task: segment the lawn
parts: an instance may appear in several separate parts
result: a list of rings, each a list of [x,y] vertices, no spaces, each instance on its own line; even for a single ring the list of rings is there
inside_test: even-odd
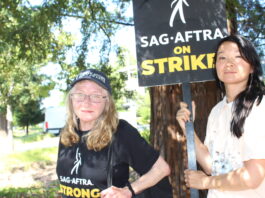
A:
[[[46,180],[51,178],[51,174],[55,173],[55,165],[57,157],[57,147],[58,137],[53,137],[47,134],[37,133],[33,133],[26,136],[22,136],[15,133],[14,139],[14,143],[15,151],[12,153],[0,156],[1,165],[0,168],[0,175],[3,175],[0,179],[0,198],[27,198],[31,197],[50,198],[59,197],[58,193],[58,184],[56,179],[47,182],[42,179],[42,174]],[[16,175],[23,177],[16,179]],[[18,181],[21,181],[22,187],[20,185]],[[48,173],[47,168],[49,168],[49,176]],[[28,181],[33,181],[28,184],[27,186]]]

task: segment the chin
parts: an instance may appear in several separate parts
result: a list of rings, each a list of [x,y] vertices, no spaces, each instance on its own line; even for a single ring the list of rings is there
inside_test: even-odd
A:
[[[96,120],[94,119],[88,118],[90,119],[86,118],[80,118],[80,121],[86,123],[94,122]]]

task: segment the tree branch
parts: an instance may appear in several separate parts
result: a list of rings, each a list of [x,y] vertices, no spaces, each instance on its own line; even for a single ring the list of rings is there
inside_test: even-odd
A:
[[[94,17],[93,16],[93,20],[100,22],[107,22],[116,24],[130,26],[134,26],[134,23],[130,23],[121,21],[109,20],[98,19]],[[82,15],[65,14],[64,14],[61,16],[66,17],[71,17],[76,18],[83,19],[86,17]]]

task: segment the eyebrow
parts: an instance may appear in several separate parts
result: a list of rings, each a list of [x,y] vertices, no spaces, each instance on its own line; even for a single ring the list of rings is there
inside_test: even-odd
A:
[[[224,53],[224,51],[217,51],[217,55],[220,54]],[[237,51],[233,51],[240,54],[241,54],[239,50]]]

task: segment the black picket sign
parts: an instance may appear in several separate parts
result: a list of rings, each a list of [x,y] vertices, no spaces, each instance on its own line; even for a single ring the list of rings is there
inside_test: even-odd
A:
[[[135,28],[138,74],[139,86],[149,86],[170,85],[182,83],[183,99],[188,105],[192,112],[190,82],[198,82],[214,80],[213,71],[212,73],[215,47],[218,41],[227,36],[225,4],[225,0],[133,0],[133,5]],[[194,129],[192,121],[186,124],[187,134],[188,168],[193,170],[197,170],[194,141]],[[199,198],[198,190],[191,188],[191,198]]]
[[[226,24],[226,17],[224,0],[137,0],[133,0],[133,4],[135,28],[138,74],[139,86],[148,86],[169,85],[186,82],[197,82],[215,80],[212,74],[213,60],[215,48],[218,41],[227,35]]]

